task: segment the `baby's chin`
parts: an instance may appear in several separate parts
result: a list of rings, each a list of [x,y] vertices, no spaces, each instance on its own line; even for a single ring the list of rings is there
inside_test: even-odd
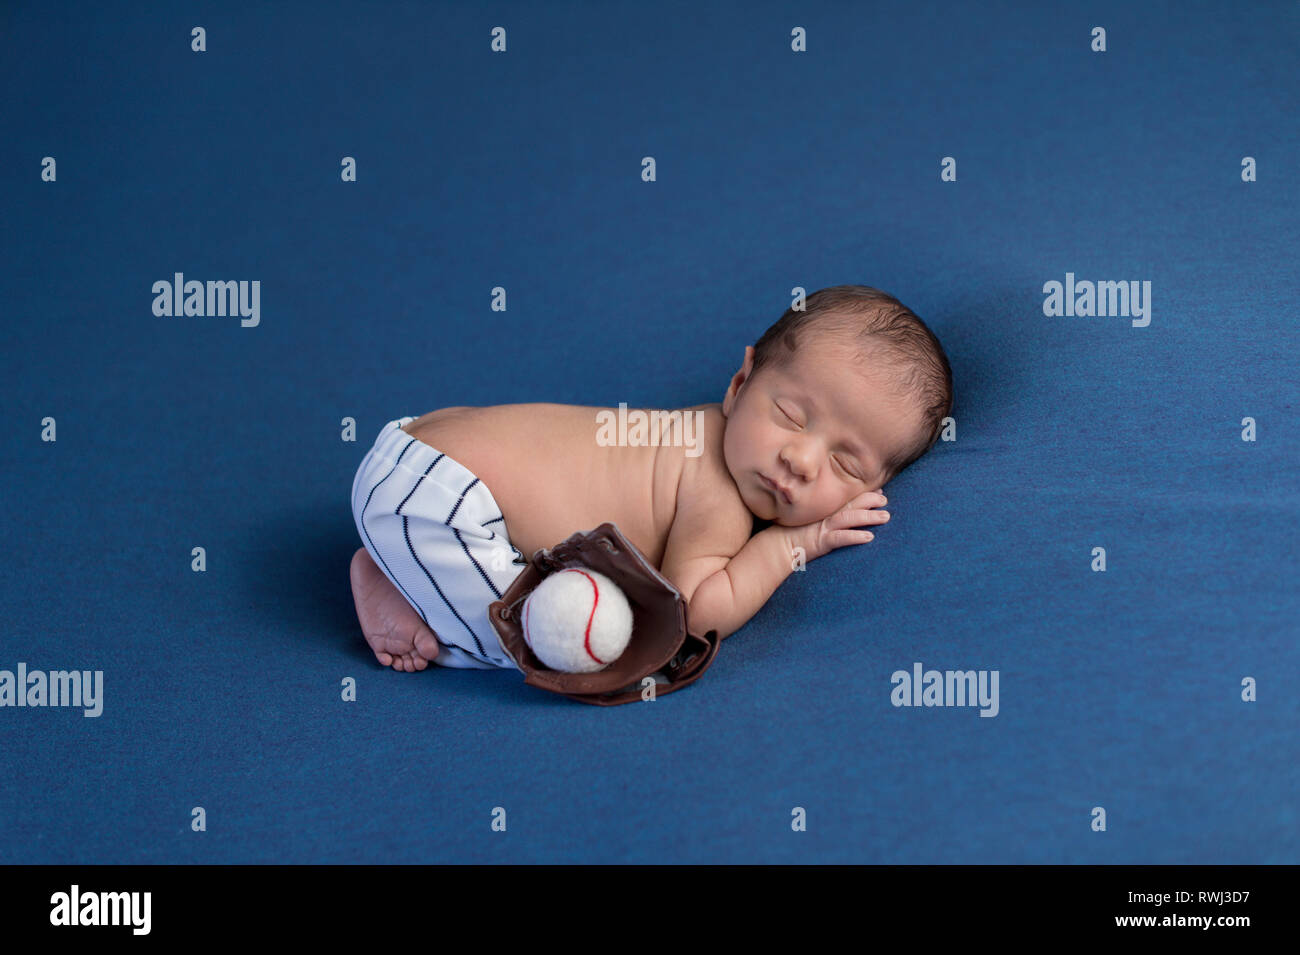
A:
[[[836,508],[831,510],[822,512],[817,510],[810,511],[806,510],[796,514],[792,514],[788,511],[776,513],[773,517],[767,519],[772,523],[787,527],[802,527],[825,519],[837,513],[841,508]]]
[[[779,510],[770,502],[766,502],[766,507],[759,511],[751,507],[751,511],[756,517],[769,523],[787,527],[800,527],[821,519],[827,515],[816,516],[800,515],[795,515]]]
[[[801,527],[822,519],[821,517],[792,518],[784,515],[777,515],[776,517],[768,519],[771,523],[787,527]]]
[[[752,512],[761,519],[773,524],[777,524],[783,526],[798,526],[791,522],[789,516],[782,514],[776,509],[769,504],[765,510]]]
[[[773,501],[758,496],[751,500],[746,500],[742,497],[746,506],[754,517],[765,522],[781,524],[783,523]]]

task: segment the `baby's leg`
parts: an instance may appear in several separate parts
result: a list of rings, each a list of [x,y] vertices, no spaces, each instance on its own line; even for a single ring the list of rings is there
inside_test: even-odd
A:
[[[353,555],[350,569],[351,585],[359,621],[367,641],[381,664],[400,671],[411,672],[425,669],[438,653],[438,644],[434,633],[375,563],[364,546]]]

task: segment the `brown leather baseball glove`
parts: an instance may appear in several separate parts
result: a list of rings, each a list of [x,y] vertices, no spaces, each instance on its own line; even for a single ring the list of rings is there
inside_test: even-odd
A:
[[[504,647],[524,674],[527,683],[579,701],[600,705],[614,705],[642,700],[642,679],[662,675],[667,682],[656,680],[655,695],[669,693],[695,681],[713,661],[721,641],[714,630],[699,638],[688,633],[686,625],[686,602],[680,593],[612,523],[604,522],[593,530],[575,533],[558,545],[538,550],[504,594],[489,606],[489,618]],[[622,589],[633,611],[633,632],[627,648],[619,658],[601,671],[583,674],[560,672],[544,667],[523,639],[520,617],[525,599],[550,573],[571,567],[582,567],[606,575]]]

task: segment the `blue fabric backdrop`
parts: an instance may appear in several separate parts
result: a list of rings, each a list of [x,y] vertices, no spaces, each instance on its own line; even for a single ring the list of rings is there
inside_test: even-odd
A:
[[[3,384],[3,668],[102,670],[103,715],[53,708],[0,708],[0,860],[12,862],[1297,862],[1298,719],[1297,250],[1300,246],[1300,5],[1181,2],[838,4],[317,4],[5,4],[0,13]],[[649,705],[591,708],[527,687],[516,672],[381,669],[361,639],[348,586],[351,477],[380,424],[442,406],[533,401],[667,407],[719,400],[744,351],[789,304],[793,287],[870,284],[897,294],[937,331],[955,367],[955,434],[888,487],[892,519],[872,544],[834,552],[788,580],[695,686]],[[999,671],[1000,711],[891,705],[891,673],[924,667]],[[260,281],[260,318],[155,316],[152,285],[179,272],[196,279]],[[1151,282],[1151,321],[1044,314],[1044,283],[1077,279]],[[339,700],[344,678],[356,678],[358,701]],[[489,308],[495,286],[507,289],[508,311]],[[507,810],[507,832],[491,831],[493,807]],[[357,421],[357,443],[340,440],[343,418]],[[656,158],[656,181],[641,181],[642,157]],[[941,181],[942,158],[956,159],[957,181]]]

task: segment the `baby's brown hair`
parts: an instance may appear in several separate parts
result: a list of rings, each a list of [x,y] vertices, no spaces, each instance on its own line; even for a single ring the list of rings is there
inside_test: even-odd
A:
[[[915,443],[884,463],[887,483],[930,450],[940,435],[944,418],[950,415],[953,402],[952,368],[938,339],[920,318],[893,296],[869,286],[841,285],[823,289],[805,298],[805,311],[787,310],[776,323],[769,327],[755,345],[751,375],[768,365],[780,365],[796,351],[799,342],[813,336],[839,335],[850,348],[855,342],[860,348],[855,357],[878,368],[884,366],[896,372],[894,379],[898,395],[914,398],[923,415],[923,425]]]

